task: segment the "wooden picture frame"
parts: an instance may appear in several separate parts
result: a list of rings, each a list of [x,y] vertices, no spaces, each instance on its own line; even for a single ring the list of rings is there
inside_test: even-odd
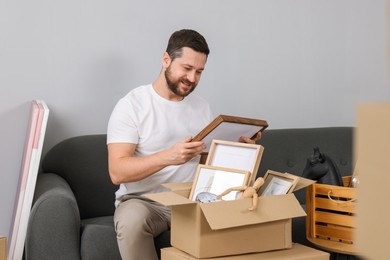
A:
[[[213,139],[216,139],[230,141],[234,141],[238,142],[240,137],[245,136],[252,138],[256,136],[258,132],[264,131],[268,126],[267,121],[258,119],[247,118],[228,115],[219,115],[215,119],[193,138],[193,141],[199,141],[203,140],[207,147],[205,152],[207,152]]]
[[[227,168],[238,169],[250,172],[251,176],[248,184],[253,184],[256,177],[257,173],[264,149],[264,147],[260,145],[256,144],[252,144],[213,139],[211,144],[208,156],[205,164],[207,165]]]
[[[264,178],[264,183],[260,189],[259,191],[259,195],[262,196],[266,196],[281,195],[285,194],[292,193],[299,180],[299,177],[291,174],[285,173],[275,172],[277,171],[268,170],[265,175]]]
[[[229,188],[239,186],[247,185],[250,177],[250,172],[242,170],[219,167],[199,164],[197,168],[196,174],[194,179],[189,197],[190,200],[195,201],[205,202],[205,201],[199,200],[199,194],[203,194],[209,195],[214,198]],[[224,200],[235,200],[239,196],[239,191],[235,192],[232,192],[224,197]],[[208,202],[213,201],[213,199],[206,201]]]

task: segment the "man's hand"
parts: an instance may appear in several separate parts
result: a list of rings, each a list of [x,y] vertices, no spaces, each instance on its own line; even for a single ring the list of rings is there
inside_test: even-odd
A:
[[[191,142],[192,141],[192,137],[187,137],[187,138],[177,143],[167,150],[162,153],[162,158],[166,161],[167,165],[177,165],[185,163],[190,160],[194,157],[201,154],[206,148],[206,146],[203,141]]]
[[[262,133],[259,131],[255,136],[255,137],[251,139],[251,138],[245,136],[241,136],[239,140],[241,142],[249,143],[251,144],[255,144],[256,142],[257,141],[261,139]]]
[[[160,152],[155,153],[151,155],[139,157],[133,156],[136,148],[136,144],[117,143],[109,144],[108,146],[109,160],[109,171],[112,182],[115,184],[138,181],[147,177],[167,166],[183,164],[190,160],[194,157],[201,154],[207,146],[202,141],[196,142],[191,142],[192,137],[188,137],[169,148]]]

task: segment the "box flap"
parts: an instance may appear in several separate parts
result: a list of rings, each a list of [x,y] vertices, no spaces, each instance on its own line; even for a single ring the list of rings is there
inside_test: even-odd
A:
[[[161,193],[149,194],[145,194],[144,196],[150,199],[160,203],[164,205],[165,206],[171,206],[180,205],[191,204],[195,204],[196,202],[190,200],[174,192],[163,192]]]
[[[307,215],[293,194],[288,194],[286,195],[259,197],[258,203],[258,207],[256,211],[249,211],[248,209],[252,204],[252,198],[231,201],[227,201],[208,203],[201,203],[200,206],[210,226],[213,230],[256,224],[298,217]]]
[[[315,180],[311,180],[306,178],[300,177],[299,176],[299,180],[294,189],[294,192],[301,189],[311,185],[316,182]]]
[[[182,190],[190,190],[192,187],[192,182],[187,182],[183,183],[166,183],[161,185],[173,191]]]

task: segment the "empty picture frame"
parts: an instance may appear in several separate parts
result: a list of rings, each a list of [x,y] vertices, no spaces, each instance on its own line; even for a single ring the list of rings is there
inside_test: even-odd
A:
[[[290,193],[293,191],[299,180],[299,177],[291,174],[286,173],[282,173],[270,170],[268,170],[265,175],[264,178],[264,183],[261,188],[260,187],[259,194],[260,196],[264,196],[281,195]]]
[[[219,167],[204,165],[199,163],[189,197],[193,201],[198,201],[205,202],[200,199],[200,196],[212,198],[207,201],[213,201],[213,197],[214,198],[229,188],[239,186],[247,185],[250,177],[249,171]],[[237,197],[238,199],[239,192],[232,192],[225,196],[224,195],[224,200],[235,200]]]
[[[193,138],[193,141],[199,141],[203,140],[207,147],[205,152],[207,152],[213,139],[216,139],[230,141],[234,141],[238,142],[241,136],[246,136],[252,138],[256,136],[258,132],[264,131],[268,126],[267,121],[258,119],[247,118],[228,115],[219,115],[215,119]]]
[[[221,140],[216,140],[214,139],[211,144],[209,153],[205,164],[207,165],[228,168],[237,169],[247,171],[251,173],[250,179],[248,184],[253,184],[256,177],[258,168],[261,160],[264,149],[262,145],[236,142]]]

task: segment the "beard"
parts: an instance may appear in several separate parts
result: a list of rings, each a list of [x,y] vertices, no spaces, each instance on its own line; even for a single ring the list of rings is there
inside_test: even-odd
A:
[[[191,82],[183,77],[176,79],[174,79],[171,75],[171,67],[169,66],[165,72],[164,74],[169,89],[175,94],[180,97],[184,97],[183,98],[187,96],[195,90],[197,84],[192,82]],[[179,89],[179,84],[182,82],[187,85],[190,85],[191,87],[190,91],[184,92]]]

